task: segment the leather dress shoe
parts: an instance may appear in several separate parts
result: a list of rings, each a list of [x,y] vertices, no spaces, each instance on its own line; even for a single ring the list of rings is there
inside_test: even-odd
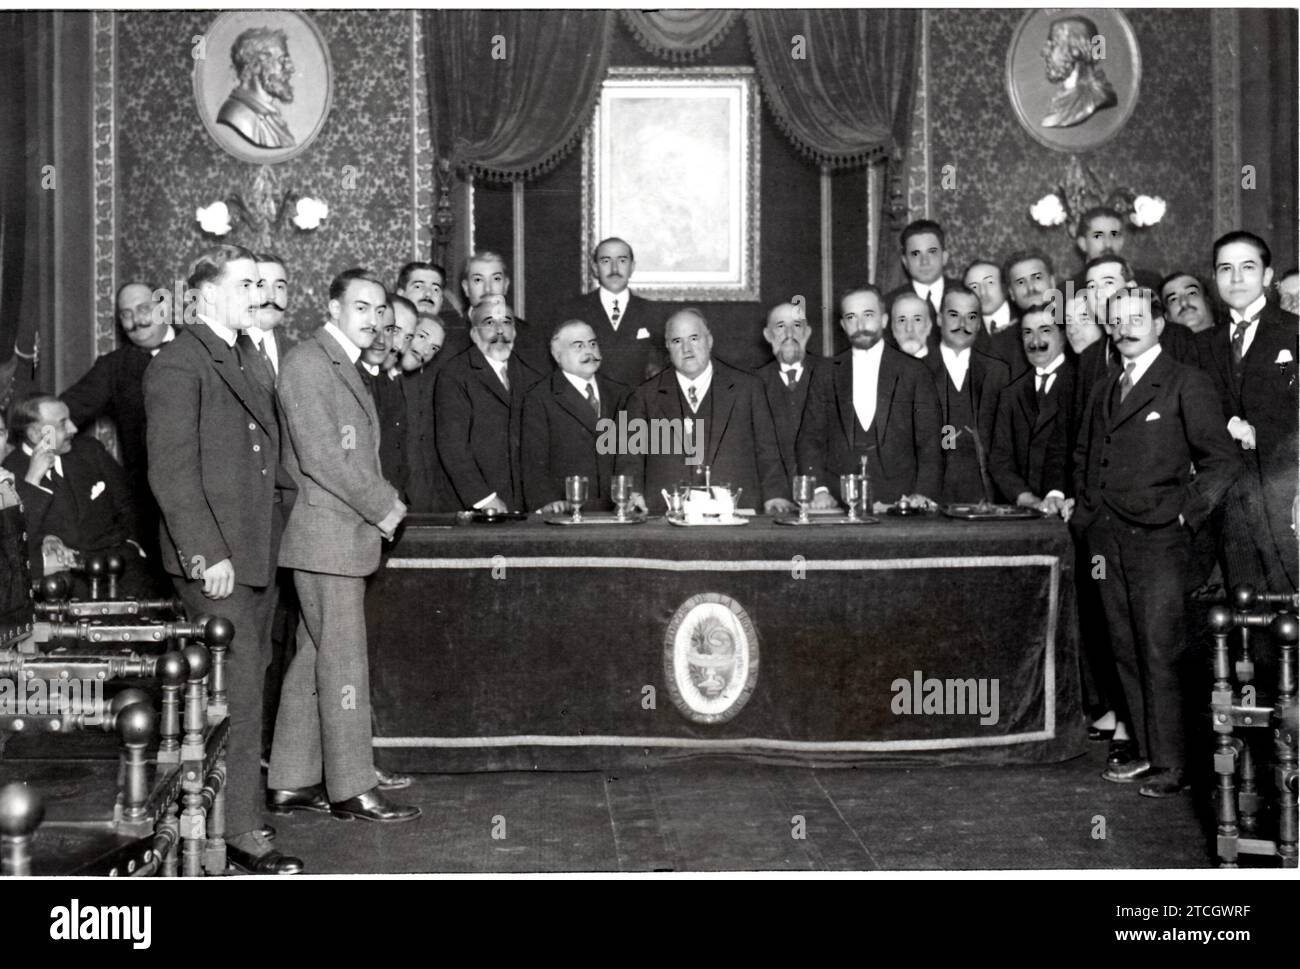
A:
[[[1117,783],[1130,783],[1144,778],[1151,773],[1151,765],[1148,759],[1134,759],[1124,764],[1108,766],[1102,773],[1103,779]]]
[[[1165,798],[1177,795],[1186,789],[1187,785],[1181,771],[1169,769],[1151,771],[1139,788],[1139,794],[1146,797],[1155,798]]]
[[[387,800],[377,787],[351,798],[331,805],[335,817],[344,820],[356,819],[380,822],[402,822],[416,819],[422,814],[421,809],[414,806],[397,805]]]
[[[277,815],[285,815],[297,810],[321,813],[330,813],[331,806],[323,786],[318,784],[303,788],[286,790],[267,790],[266,802],[268,810]]]
[[[1138,758],[1138,751],[1136,743],[1132,738],[1120,740],[1111,739],[1108,751],[1107,762],[1108,766],[1121,766],[1129,763]]]
[[[238,868],[250,874],[283,875],[291,875],[303,873],[305,866],[302,860],[294,856],[286,855],[274,849],[258,830],[238,837],[227,844],[227,860]],[[236,846],[240,842],[250,847],[245,848]]]
[[[397,790],[407,788],[414,782],[411,776],[387,772],[376,766],[375,771],[377,781],[377,785],[380,790]]]

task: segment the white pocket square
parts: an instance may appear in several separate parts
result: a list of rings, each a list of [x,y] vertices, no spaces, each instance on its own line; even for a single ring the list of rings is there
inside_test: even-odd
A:
[[[642,327],[638,331],[636,335],[636,339],[648,339],[650,336],[649,332],[647,328]]]
[[[1290,351],[1286,349],[1281,349],[1275,361],[1276,364],[1280,364],[1293,362],[1293,357]]]
[[[1150,422],[1158,420],[1162,417],[1158,412],[1153,411],[1148,414],[1145,419],[1145,422]]]
[[[105,484],[102,480],[95,483],[91,490],[90,497],[92,501],[98,498],[102,494],[105,489]]]

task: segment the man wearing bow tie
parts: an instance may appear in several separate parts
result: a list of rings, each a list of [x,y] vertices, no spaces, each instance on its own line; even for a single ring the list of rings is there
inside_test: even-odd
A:
[[[1085,535],[1091,555],[1102,558],[1105,570],[1096,576],[1134,741],[1122,763],[1111,762],[1102,777],[1116,783],[1142,781],[1141,795],[1164,798],[1183,790],[1186,761],[1183,706],[1187,673],[1184,601],[1193,533],[1203,526],[1242,468],[1214,399],[1212,382],[1204,372],[1175,360],[1158,342],[1165,322],[1152,312],[1153,295],[1145,290],[1119,292],[1104,305],[1123,366],[1118,375],[1099,381],[1090,395],[1074,457],[1075,503],[1072,524]]]
[[[630,281],[636,266],[633,250],[629,243],[619,238],[608,238],[598,244],[591,256],[591,268],[599,284],[596,289],[566,304],[561,310],[559,318],[566,320],[579,319],[592,327],[603,355],[602,372],[609,378],[633,388],[662,370],[668,364],[663,350],[663,330],[651,303],[630,290]]]
[[[811,332],[803,307],[792,303],[781,303],[769,311],[763,333],[776,358],[756,371],[763,383],[776,428],[785,477],[789,479],[798,473],[795,446],[813,374],[820,360],[806,352]]]
[[[149,579],[136,534],[136,519],[125,472],[96,439],[77,436],[66,405],[52,395],[32,394],[18,401],[11,410],[8,427],[15,447],[2,464],[13,473],[25,512],[29,558],[35,578],[72,568],[77,557],[119,553],[126,567],[118,588],[123,595],[144,595],[149,591]],[[89,587],[80,573],[72,574],[73,594],[85,598]]]
[[[1276,592],[1297,592],[1297,542],[1289,520],[1297,488],[1297,367],[1300,362],[1297,316],[1266,301],[1266,291],[1272,279],[1271,253],[1265,241],[1250,233],[1238,231],[1222,236],[1214,245],[1215,278],[1221,299],[1229,307],[1230,325],[1212,329],[1198,336],[1202,365],[1212,376],[1221,402],[1226,429],[1238,446],[1247,469],[1224,503],[1221,557],[1228,585],[1247,583]]]

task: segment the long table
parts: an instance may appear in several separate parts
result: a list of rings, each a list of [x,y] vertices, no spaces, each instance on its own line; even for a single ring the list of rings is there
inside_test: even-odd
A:
[[[369,652],[378,762],[390,769],[438,771],[601,768],[636,761],[724,755],[803,764],[1050,762],[1076,756],[1086,744],[1080,698],[1071,541],[1060,520],[973,522],[938,517],[890,519],[858,527],[784,527],[760,516],[739,527],[677,527],[660,519],[634,525],[554,526],[534,519],[512,524],[408,525],[368,590]]]

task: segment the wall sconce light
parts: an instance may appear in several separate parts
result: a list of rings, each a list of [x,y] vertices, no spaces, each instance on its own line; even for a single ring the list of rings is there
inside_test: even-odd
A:
[[[1167,204],[1162,197],[1136,193],[1132,188],[1119,187],[1107,192],[1096,174],[1075,156],[1070,159],[1064,180],[1053,192],[1046,195],[1029,207],[1029,215],[1038,226],[1045,228],[1062,226],[1073,240],[1077,228],[1076,223],[1083,213],[1095,206],[1102,206],[1114,210],[1117,216],[1139,229],[1148,228],[1159,223],[1167,211]]]
[[[323,200],[289,191],[282,191],[271,166],[262,166],[254,177],[247,201],[239,194],[233,193],[224,200],[218,200],[195,210],[195,217],[204,233],[215,236],[224,236],[230,233],[236,219],[255,240],[254,248],[263,251],[273,249],[272,237],[280,232],[286,217],[301,231],[314,231],[329,215],[329,205]]]

